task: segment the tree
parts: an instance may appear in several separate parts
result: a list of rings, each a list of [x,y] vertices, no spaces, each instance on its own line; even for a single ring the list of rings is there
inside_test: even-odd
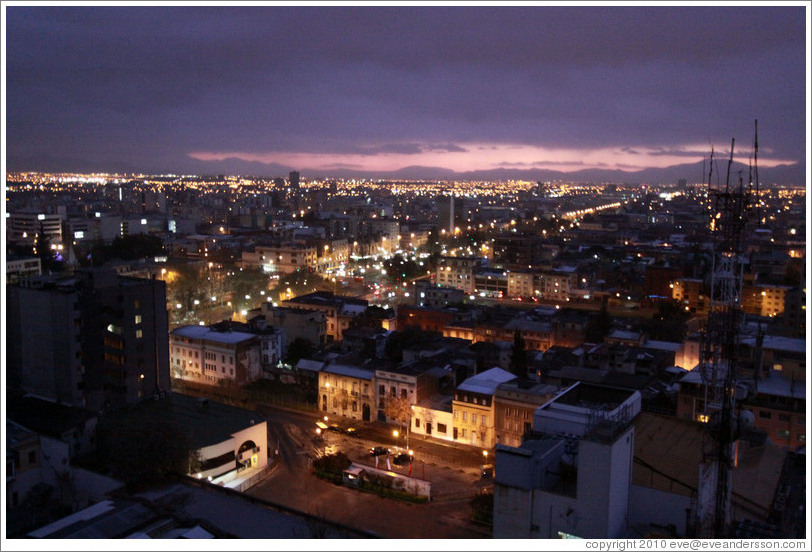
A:
[[[352,327],[359,327],[382,328],[382,321],[388,318],[386,309],[378,306],[368,306],[365,311],[351,320],[350,325]]]
[[[514,335],[514,340],[509,367],[511,372],[517,376],[525,378],[527,377],[527,366],[525,342],[521,333],[519,330],[515,330]]]
[[[392,419],[399,423],[402,427],[411,424],[412,405],[411,401],[406,397],[386,397],[384,412],[388,419]]]
[[[309,341],[303,338],[299,337],[292,341],[288,347],[287,354],[285,362],[293,367],[300,359],[309,357],[313,351],[313,347]]]

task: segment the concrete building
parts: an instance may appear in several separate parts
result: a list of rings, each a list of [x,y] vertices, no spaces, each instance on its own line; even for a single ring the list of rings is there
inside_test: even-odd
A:
[[[249,267],[260,268],[268,273],[282,275],[292,273],[299,269],[315,269],[317,265],[317,248],[313,245],[309,245],[299,242],[285,241],[287,242],[278,242],[272,245],[256,245],[253,252],[247,251],[242,252],[241,262],[243,267]]]
[[[15,258],[7,254],[6,263],[6,284],[15,284],[25,279],[37,276],[42,274],[41,260],[37,257]]]
[[[679,278],[672,283],[672,298],[678,302],[687,311],[698,314],[707,314],[710,303],[710,298],[705,295],[704,284],[703,280],[695,278]]]
[[[482,266],[482,259],[477,257],[452,257],[446,256],[439,259],[436,275],[436,283],[443,287],[450,287],[460,289],[469,294],[474,293],[475,288],[474,273]]]
[[[9,384],[53,401],[94,410],[113,405],[137,403],[169,389],[168,323],[165,282],[159,280],[123,277],[108,269],[83,269],[66,278],[45,277],[7,288],[8,360]]]
[[[519,447],[496,445],[496,467],[494,493],[494,538],[557,538],[561,532],[583,538],[618,538],[626,535],[630,516],[630,493],[634,444],[634,429],[631,422],[640,410],[640,394],[576,383],[536,410],[532,428],[540,438],[527,440]]]
[[[327,324],[326,331],[326,339],[328,343],[342,340],[343,331],[348,328],[355,317],[365,312],[368,305],[368,301],[321,291],[300,296],[284,301],[283,306],[297,308],[305,310],[321,312],[325,315]]]
[[[325,413],[347,417],[355,420],[370,421],[375,398],[374,382],[375,372],[371,370],[337,363],[331,363],[318,372],[319,382],[319,411]]]
[[[773,444],[791,450],[796,450],[805,446],[806,438],[806,386],[803,380],[794,380],[776,369],[765,368],[759,378],[739,379],[738,386],[747,390],[746,397],[737,403],[737,408],[742,412],[745,419],[751,420],[754,427],[764,432]],[[706,392],[702,377],[702,365],[698,365],[679,380],[677,416],[683,419],[701,422],[708,421],[704,419]]]
[[[516,379],[515,375],[500,368],[493,368],[467,379],[457,387],[453,400],[454,440],[462,443],[487,449],[492,449],[496,442],[495,431],[495,421],[494,396],[500,384]]]
[[[62,245],[63,241],[62,225],[66,218],[65,208],[61,207],[62,212],[54,213],[31,211],[20,211],[7,213],[7,238],[9,242],[24,245],[35,246],[41,231],[45,238],[51,241],[51,245]]]
[[[217,331],[212,327],[188,325],[177,328],[170,333],[169,343],[170,347],[170,363],[174,378],[211,385],[216,385],[222,382],[231,382],[237,385],[243,385],[260,378],[262,374],[259,337],[255,334],[239,331]]]
[[[284,345],[285,350],[295,339],[303,339],[314,346],[321,346],[326,343],[327,321],[325,313],[308,309],[288,307],[274,307],[270,301],[262,304],[260,312],[264,317],[268,325],[280,328],[284,331],[285,340]]]
[[[557,386],[531,382],[526,380],[516,379],[499,385],[494,395],[494,429],[496,433],[496,443],[518,448],[522,443],[522,438],[532,430],[533,417],[536,409],[550,400],[560,391]]]

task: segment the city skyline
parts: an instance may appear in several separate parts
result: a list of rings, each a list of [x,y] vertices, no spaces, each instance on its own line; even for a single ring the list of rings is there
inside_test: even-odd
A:
[[[305,177],[390,174],[444,177],[473,174],[544,176],[583,170],[643,173],[678,165],[700,165],[713,146],[720,158],[729,154],[731,136],[736,139],[735,159],[746,164],[752,151],[753,119],[759,120],[759,168],[778,170],[786,181],[806,175],[807,126],[805,77],[808,12],[800,3],[792,6],[547,7],[287,6],[241,7],[6,6],[6,161],[8,170],[230,173],[277,175],[299,169]]]

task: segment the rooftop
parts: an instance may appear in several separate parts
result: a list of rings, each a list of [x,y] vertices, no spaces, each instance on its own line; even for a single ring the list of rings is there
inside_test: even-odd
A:
[[[198,398],[171,392],[165,399],[154,401],[145,401],[134,408],[117,414],[124,418],[123,423],[136,423],[140,420],[172,425],[185,433],[189,438],[191,447],[197,449],[222,442],[228,439],[235,433],[253,425],[265,422],[264,417],[254,412],[216,402],[209,399]]]
[[[467,379],[456,388],[460,391],[465,391],[489,395],[493,395],[499,385],[511,380],[516,379],[515,375],[500,368],[493,368],[471,377]]]
[[[60,404],[29,395],[23,396],[13,396],[7,392],[6,396],[7,406],[7,418],[34,432],[56,437],[60,437],[63,433],[83,424],[88,420],[95,417],[94,413],[83,409]]]
[[[237,331],[216,331],[209,327],[194,325],[190,325],[177,328],[170,333],[174,336],[211,341],[227,344],[237,344],[256,337],[254,334]]]

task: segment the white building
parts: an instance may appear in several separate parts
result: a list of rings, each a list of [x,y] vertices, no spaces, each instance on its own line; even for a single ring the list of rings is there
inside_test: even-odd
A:
[[[634,454],[634,428],[631,420],[641,411],[640,393],[577,383],[537,409],[534,416],[533,430],[541,435],[539,439],[526,440],[520,447],[496,446],[496,466],[494,496],[494,538],[557,538],[560,532],[584,538],[616,538],[626,536],[629,525],[632,466]]]
[[[241,385],[258,379],[263,374],[260,353],[260,340],[257,335],[238,331],[215,331],[209,327],[189,325],[180,327],[172,331],[169,336],[171,373],[174,378],[215,385],[224,380]]]

